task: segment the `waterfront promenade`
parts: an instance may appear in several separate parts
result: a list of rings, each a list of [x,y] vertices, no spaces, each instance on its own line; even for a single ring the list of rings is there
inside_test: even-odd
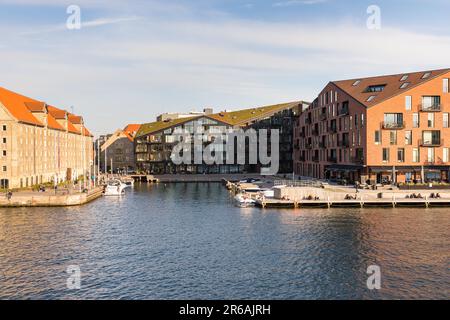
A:
[[[103,188],[97,187],[86,192],[70,191],[66,190],[55,192],[54,190],[43,192],[21,191],[13,193],[10,199],[4,194],[0,196],[0,207],[53,207],[76,206],[86,204],[102,196]]]

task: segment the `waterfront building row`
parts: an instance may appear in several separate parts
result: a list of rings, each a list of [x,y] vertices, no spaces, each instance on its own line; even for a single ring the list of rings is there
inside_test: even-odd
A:
[[[72,180],[88,174],[93,158],[93,136],[85,126],[82,117],[39,101],[0,87],[0,140],[1,144],[0,173],[0,182],[1,188],[25,188],[44,183]]]
[[[175,136],[177,130],[187,131],[194,138],[196,128],[201,128],[201,132],[209,132],[212,136],[204,136],[204,146],[210,145],[214,138],[214,133],[253,129],[258,132],[262,129],[278,129],[280,142],[279,173],[293,173],[293,131],[295,119],[301,109],[305,108],[308,104],[302,101],[295,102],[235,111],[224,111],[214,114],[210,108],[198,115],[171,118],[166,115],[164,118],[160,117],[158,121],[142,125],[135,138],[135,149],[137,166],[140,171],[153,174],[178,174],[182,173],[199,174],[228,173],[260,173],[263,167],[258,159],[256,164],[249,161],[251,149],[246,145],[246,159],[245,163],[222,164],[192,163],[175,164],[172,158],[172,152],[175,145],[179,142]],[[225,147],[221,152],[223,152],[223,159],[227,158]],[[269,151],[271,140],[269,137]],[[237,155],[233,154],[235,160]],[[237,148],[234,152],[238,152]]]
[[[294,136],[294,169],[297,174],[323,179],[340,179],[351,182],[387,183],[449,181],[450,159],[450,131],[449,126],[450,98],[449,87],[450,69],[427,71],[329,82],[309,108],[300,113],[295,123]]]

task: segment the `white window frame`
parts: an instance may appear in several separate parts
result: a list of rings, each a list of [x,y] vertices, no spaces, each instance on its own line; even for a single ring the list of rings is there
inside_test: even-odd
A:
[[[444,93],[448,93],[450,92],[449,89],[449,79],[447,78],[445,79],[443,79],[443,91]]]
[[[412,110],[412,96],[405,96],[405,109],[408,111]]]
[[[445,163],[449,162],[449,148],[443,148],[443,162]]]

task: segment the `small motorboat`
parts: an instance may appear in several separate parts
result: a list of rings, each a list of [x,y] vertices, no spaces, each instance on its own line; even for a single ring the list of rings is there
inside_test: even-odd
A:
[[[112,180],[108,182],[105,188],[104,193],[105,196],[120,196],[124,194],[125,194],[125,189],[129,186],[119,180]]]
[[[122,181],[121,182],[127,185],[128,186],[133,188],[134,186],[134,179],[130,178],[124,178],[120,180]]]
[[[235,202],[237,206],[242,208],[251,207],[255,206],[256,201],[249,196],[250,195],[243,194],[239,194],[234,197]]]

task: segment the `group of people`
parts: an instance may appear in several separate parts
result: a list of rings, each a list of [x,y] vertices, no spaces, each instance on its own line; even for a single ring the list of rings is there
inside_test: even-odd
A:
[[[307,196],[303,197],[303,200],[307,200],[310,201],[314,200],[316,201],[320,200],[320,197],[316,196],[308,195],[310,196],[305,197]]]
[[[353,196],[352,196],[348,194],[347,194],[344,199],[347,200],[357,200],[357,195]]]

